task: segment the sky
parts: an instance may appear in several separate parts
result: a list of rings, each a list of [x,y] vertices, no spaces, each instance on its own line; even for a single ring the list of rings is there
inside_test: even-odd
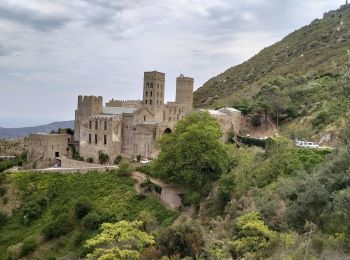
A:
[[[256,54],[262,49],[280,40],[293,31],[322,16],[324,12],[338,8],[346,0],[175,0],[4,0],[0,0],[0,126],[5,127],[29,126],[57,121],[73,119],[78,95],[99,95],[104,97],[104,103],[111,99],[142,99],[143,72],[156,70],[166,73],[166,101],[174,101],[176,77],[181,74],[195,78],[195,88],[202,86],[207,80],[233,66],[241,63]]]

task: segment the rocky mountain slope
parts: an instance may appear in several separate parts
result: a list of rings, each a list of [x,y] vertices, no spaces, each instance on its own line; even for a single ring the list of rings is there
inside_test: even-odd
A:
[[[322,19],[316,19],[311,24],[292,33],[279,42],[263,50],[258,54],[240,65],[230,68],[223,73],[211,79],[194,93],[194,103],[196,107],[218,107],[226,105],[233,106],[240,108],[247,114],[252,116],[260,112],[253,104],[261,94],[261,88],[268,86],[278,88],[281,94],[288,99],[288,105],[282,109],[281,123],[291,128],[306,128],[311,130],[309,135],[321,138],[333,139],[337,134],[333,132],[342,125],[350,109],[350,5],[344,5],[340,9],[326,13]],[[326,137],[326,133],[331,133]]]
[[[52,131],[56,131],[60,128],[74,128],[74,121],[62,121],[60,122],[55,122],[45,125],[36,126],[32,127],[12,128],[4,128],[0,127],[0,138],[13,138],[24,137],[30,134],[31,133],[48,133]]]

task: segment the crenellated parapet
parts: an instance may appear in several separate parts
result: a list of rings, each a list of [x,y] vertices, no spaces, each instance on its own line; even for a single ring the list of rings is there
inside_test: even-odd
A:
[[[106,103],[106,107],[127,107],[140,108],[142,105],[142,101],[140,100],[115,100],[113,99]]]

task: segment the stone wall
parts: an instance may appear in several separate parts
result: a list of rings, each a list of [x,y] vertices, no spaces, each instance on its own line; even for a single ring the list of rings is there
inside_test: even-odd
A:
[[[28,138],[28,143],[27,145],[28,149],[28,153],[27,158],[28,162],[37,162],[39,167],[48,167],[53,165],[55,161],[55,157],[66,156],[70,155],[70,149],[68,145],[69,141],[71,140],[72,136],[67,134],[30,134]]]
[[[85,160],[92,157],[94,162],[98,162],[99,151],[108,154],[111,162],[121,153],[122,137],[122,116],[120,115],[113,116],[103,115],[93,116],[84,118],[81,122],[79,147],[80,154]]]

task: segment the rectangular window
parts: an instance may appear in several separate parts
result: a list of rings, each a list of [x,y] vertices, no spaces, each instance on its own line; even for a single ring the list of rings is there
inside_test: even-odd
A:
[[[89,121],[89,129],[92,129],[92,121]]]
[[[95,134],[95,144],[97,144],[98,143],[97,134]]]
[[[89,142],[91,145],[91,134],[89,134]]]
[[[152,105],[152,100],[150,100],[150,105]]]
[[[105,120],[104,125],[104,130],[107,131],[107,122]]]
[[[98,130],[98,121],[95,121],[95,129]]]
[[[145,96],[148,97],[148,92],[147,90]]]
[[[151,90],[150,95],[152,98],[152,92]]]
[[[108,144],[107,143],[107,137],[108,136],[104,135],[104,145]]]

